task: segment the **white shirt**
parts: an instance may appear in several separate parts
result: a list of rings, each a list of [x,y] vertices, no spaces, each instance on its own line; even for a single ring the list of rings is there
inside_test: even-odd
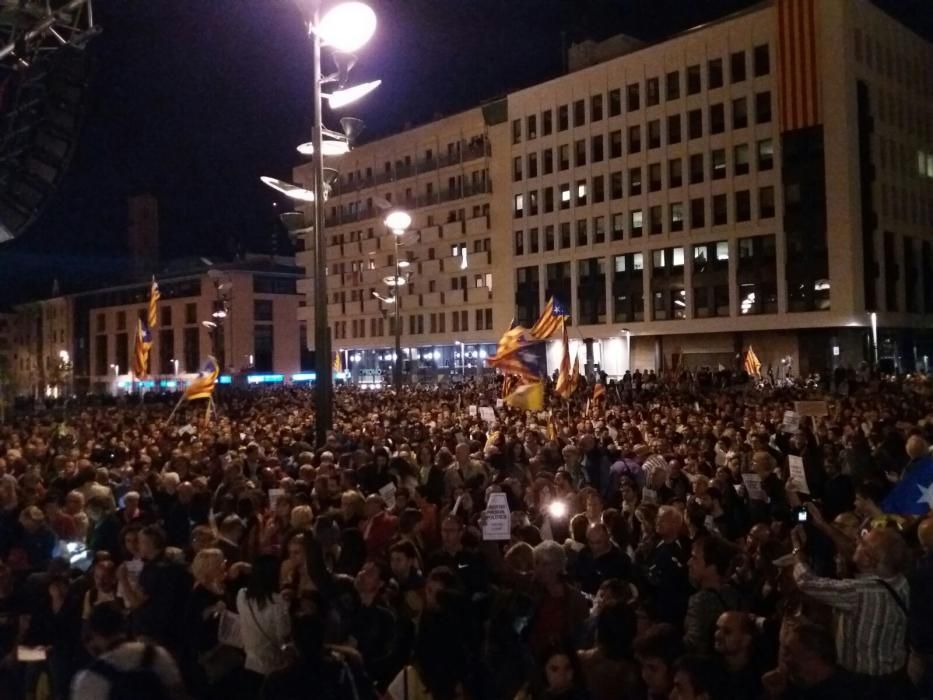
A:
[[[248,670],[264,675],[268,674],[283,667],[285,662],[281,647],[288,641],[290,634],[290,623],[287,603],[279,594],[275,594],[270,602],[261,607],[247,599],[245,587],[237,593],[237,610],[239,614],[242,639],[246,657],[244,666]]]
[[[184,686],[176,663],[165,649],[155,645],[154,650],[154,658],[149,669],[162,681],[170,697],[184,697]],[[70,697],[74,700],[85,700],[108,697],[110,692],[110,682],[101,675],[87,669],[79,672],[73,680]],[[98,658],[120,671],[132,671],[142,668],[142,660],[146,644],[136,641],[123,643]]]

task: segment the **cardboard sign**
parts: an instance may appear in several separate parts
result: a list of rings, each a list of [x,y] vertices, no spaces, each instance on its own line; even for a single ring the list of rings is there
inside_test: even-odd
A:
[[[496,419],[495,413],[493,408],[489,407],[479,407],[479,415],[482,420],[490,424],[495,423]]]
[[[499,492],[490,493],[484,516],[483,535],[483,541],[508,541],[511,537],[510,513],[506,494]]]
[[[794,411],[785,411],[781,431],[787,433],[793,433],[798,430],[800,421],[800,415]]]
[[[797,401],[794,403],[795,411],[799,416],[822,417],[829,415],[828,405],[826,400],[820,401]]]
[[[750,500],[767,501],[767,497],[761,486],[761,479],[758,474],[750,473],[742,473],[742,479]]]
[[[801,457],[791,455],[788,456],[789,476],[789,481],[793,483],[794,490],[799,493],[810,494],[803,462]]]
[[[273,510],[276,508],[276,504],[278,499],[285,495],[285,490],[281,488],[275,488],[269,489],[268,496],[270,509]]]
[[[472,417],[476,417],[478,413],[478,407],[475,405],[469,405],[468,408],[468,415]]]
[[[394,482],[385,485],[379,490],[379,494],[385,502],[387,510],[391,510],[395,508],[396,502],[395,494],[397,489]]]

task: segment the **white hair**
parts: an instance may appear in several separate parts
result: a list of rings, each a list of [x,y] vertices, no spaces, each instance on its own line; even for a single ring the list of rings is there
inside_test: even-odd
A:
[[[540,563],[551,564],[560,571],[563,572],[566,566],[566,552],[562,545],[553,540],[544,540],[534,547],[534,559],[536,564]]]

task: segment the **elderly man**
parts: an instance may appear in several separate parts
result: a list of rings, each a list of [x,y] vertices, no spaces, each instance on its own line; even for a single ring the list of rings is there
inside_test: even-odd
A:
[[[851,671],[871,676],[883,683],[891,680],[905,669],[908,608],[910,589],[903,572],[908,560],[908,548],[902,537],[893,529],[876,529],[867,534],[857,546],[853,560],[859,572],[858,577],[840,580],[818,577],[808,568],[797,529],[792,534],[796,562],[793,573],[795,582],[802,593],[832,608],[835,616],[836,644],[840,666]]]
[[[656,532],[660,540],[651,554],[648,563],[647,577],[649,586],[650,608],[654,619],[680,627],[683,623],[687,608],[687,603],[690,593],[686,566],[690,553],[689,542],[682,536],[683,516],[681,512],[672,506],[662,506],[659,510],[656,522]]]

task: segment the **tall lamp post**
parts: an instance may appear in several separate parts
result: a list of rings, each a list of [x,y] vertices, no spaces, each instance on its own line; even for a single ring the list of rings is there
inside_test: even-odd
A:
[[[324,156],[345,154],[351,145],[352,135],[344,123],[345,135],[324,128],[322,117],[322,100],[326,98],[331,109],[338,109],[362,97],[378,87],[380,80],[347,87],[349,72],[355,60],[352,54],[366,44],[375,32],[377,16],[363,1],[339,2],[322,14],[323,0],[295,0],[300,8],[305,11],[312,47],[313,88],[312,97],[312,141],[299,147],[301,153],[312,156],[313,181],[311,190],[263,177],[263,182],[293,199],[304,202],[313,202],[314,270],[314,338],[316,385],[315,396],[315,431],[317,444],[322,446],[333,423],[331,345],[327,308],[326,261],[326,240],[324,234],[324,203],[329,189],[324,178]],[[323,74],[320,49],[325,46],[332,48],[337,69],[333,74]],[[322,92],[323,84],[335,83],[338,88],[327,95]]]
[[[395,305],[395,321],[394,325],[395,355],[393,369],[393,384],[396,390],[400,390],[402,382],[402,365],[403,361],[401,347],[401,317],[400,313],[401,299],[401,287],[406,283],[406,279],[402,276],[402,261],[400,260],[399,249],[400,238],[410,226],[412,221],[411,216],[405,211],[397,210],[389,213],[383,221],[393,234],[394,246],[395,274],[389,286],[394,287]]]

